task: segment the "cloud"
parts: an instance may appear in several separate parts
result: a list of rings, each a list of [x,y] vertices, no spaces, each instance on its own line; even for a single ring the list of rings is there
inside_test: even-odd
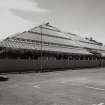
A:
[[[17,32],[21,32],[28,29],[33,26],[33,24],[19,17],[14,15],[9,11],[7,11],[3,12],[0,16],[0,39],[7,37],[9,35],[13,34]]]
[[[4,10],[8,9],[6,10],[11,9],[16,9],[20,10],[29,11],[42,12],[46,12],[47,10],[39,7],[37,2],[34,2],[30,0],[0,0],[0,9],[3,9],[1,10],[5,9]]]
[[[44,9],[39,7],[37,2],[34,2],[30,0],[0,0],[0,39],[3,39],[9,35],[13,34],[17,32],[21,32],[30,28],[34,26],[34,24],[28,21],[23,18],[18,16],[14,13],[12,12],[13,8],[15,10],[35,12],[35,13],[37,12],[39,13],[46,12],[48,11]]]

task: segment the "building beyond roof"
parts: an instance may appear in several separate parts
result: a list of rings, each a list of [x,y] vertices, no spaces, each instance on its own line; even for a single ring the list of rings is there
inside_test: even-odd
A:
[[[57,28],[51,25],[47,23],[33,28],[28,31],[23,32],[7,38],[0,43],[0,47],[10,48],[15,49],[22,49],[37,50],[41,50],[41,46],[43,51],[51,51],[68,53],[72,53],[77,54],[75,53],[82,54],[88,54],[90,55],[92,51],[95,51],[102,54],[103,55],[105,55],[105,47],[101,45],[100,44],[81,37],[75,34],[63,32]]]

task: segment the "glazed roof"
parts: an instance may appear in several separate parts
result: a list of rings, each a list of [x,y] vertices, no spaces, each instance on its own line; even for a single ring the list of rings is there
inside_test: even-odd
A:
[[[42,44],[40,43],[43,42],[43,50],[51,51],[55,51],[71,53],[77,53],[86,54],[90,54],[90,52],[86,49],[93,49],[103,51],[105,51],[105,47],[101,46],[96,43],[92,41],[90,41],[75,34],[63,32],[57,28],[53,26],[52,26],[48,23],[41,25],[33,28],[28,31],[22,32],[24,33],[19,33],[13,36],[7,38],[3,41],[0,44],[1,47],[9,47],[14,48],[29,49],[40,50],[40,47],[38,46]],[[39,42],[39,45],[38,44]]]

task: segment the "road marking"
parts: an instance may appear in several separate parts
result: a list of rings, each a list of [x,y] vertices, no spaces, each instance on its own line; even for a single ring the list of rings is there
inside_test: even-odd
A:
[[[37,85],[32,86],[35,88],[41,88],[39,87],[41,86]]]
[[[101,88],[92,87],[90,86],[86,86],[86,88],[92,88],[90,89],[100,90],[104,91],[105,89]]]
[[[33,83],[29,83],[33,85],[41,83],[42,82],[31,82]]]
[[[91,104],[94,105],[104,105],[104,103],[100,103],[98,104]]]
[[[104,105],[104,103],[99,103],[101,104],[97,104],[100,105]]]

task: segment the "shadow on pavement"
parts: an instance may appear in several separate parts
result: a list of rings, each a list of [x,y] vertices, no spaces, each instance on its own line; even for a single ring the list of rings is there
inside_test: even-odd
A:
[[[3,81],[8,81],[8,78],[3,76],[0,76],[0,82]]]

